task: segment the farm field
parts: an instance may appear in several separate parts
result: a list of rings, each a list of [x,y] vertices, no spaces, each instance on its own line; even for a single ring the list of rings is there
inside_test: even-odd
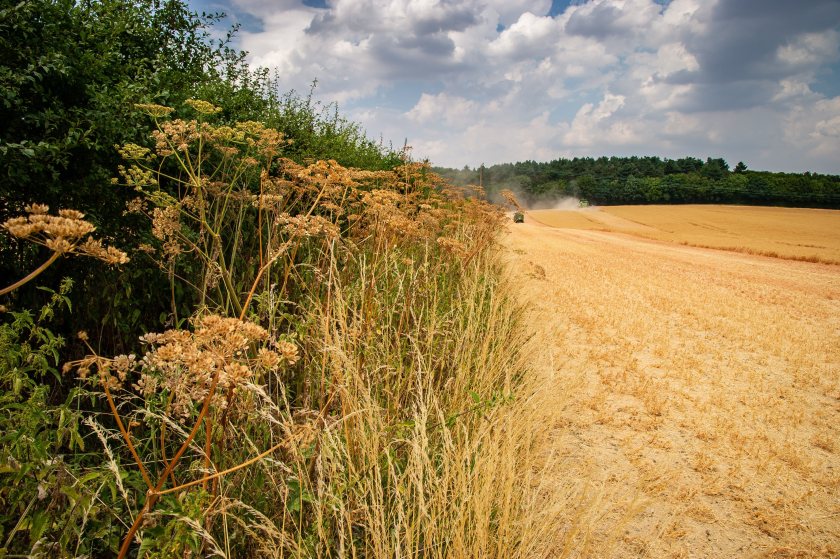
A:
[[[671,206],[652,205],[648,206],[609,206],[576,210],[535,210],[527,213],[534,220],[553,227],[616,232],[691,246],[713,248],[789,259],[840,264],[840,211],[834,210],[766,207],[706,205],[681,205]]]
[[[532,221],[511,227],[506,241],[513,277],[531,303],[529,322],[550,351],[541,386],[557,402],[545,420],[551,431],[545,450],[546,473],[540,489],[544,514],[552,516],[554,556],[605,557],[837,557],[840,547],[840,266],[780,259],[663,243],[667,234],[651,234],[657,241],[591,229],[580,218],[611,216],[665,232],[676,216],[655,218],[656,208],[611,208],[607,211],[570,212],[578,225],[568,225],[562,213],[553,223],[571,228],[548,228]],[[761,234],[768,247],[805,243],[838,246],[793,219]],[[756,210],[755,221],[728,226],[727,231],[759,231],[780,214],[805,216],[811,212]],[[699,208],[681,215],[695,223],[721,223],[741,209]],[[828,226],[814,217],[815,228]],[[558,212],[532,213],[552,217]]]

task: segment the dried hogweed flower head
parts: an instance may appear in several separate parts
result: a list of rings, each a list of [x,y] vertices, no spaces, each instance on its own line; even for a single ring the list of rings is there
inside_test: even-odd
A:
[[[199,129],[199,125],[195,120],[185,121],[180,118],[160,124],[160,129],[152,132],[152,136],[156,142],[156,153],[162,157],[167,157],[177,152],[187,152],[191,143],[197,140],[201,137],[201,133]]]
[[[439,237],[436,242],[443,251],[448,252],[455,255],[462,256],[466,255],[467,252],[465,246],[459,241],[455,239],[447,237]]]
[[[279,341],[277,344],[277,350],[279,354],[288,365],[294,365],[300,358],[297,346],[291,342],[285,341]]]
[[[329,240],[334,239],[339,237],[339,229],[334,223],[320,216],[314,215],[305,216],[305,215],[294,216],[284,213],[276,217],[276,222],[283,226],[284,231],[292,237],[315,237],[322,236]]]
[[[41,204],[33,204],[25,207],[29,216],[21,216],[9,219],[1,225],[12,235],[46,247],[58,254],[74,253],[94,257],[110,264],[123,264],[129,261],[125,253],[112,247],[104,247],[101,242],[88,237],[96,229],[91,223],[85,220],[82,212],[70,209],[60,209],[57,215],[48,215],[49,207]]]
[[[76,252],[80,254],[92,257],[103,261],[111,265],[121,265],[126,263],[130,260],[125,253],[111,246],[105,247],[99,239],[88,238],[86,241],[78,246]]]
[[[284,360],[289,363],[293,352],[289,349],[273,352],[264,348],[257,351],[254,357],[248,357],[254,345],[267,340],[268,334],[265,329],[255,323],[213,315],[207,315],[194,320],[195,330],[191,332],[184,330],[171,330],[158,334],[147,334],[140,339],[153,346],[146,354],[143,360],[144,369],[136,388],[148,396],[161,389],[169,391],[173,396],[172,410],[177,415],[188,417],[195,405],[207,396],[212,378],[217,374],[221,388],[233,388],[252,375],[254,365],[269,369],[279,366]],[[225,399],[219,398],[214,405],[225,406]]]

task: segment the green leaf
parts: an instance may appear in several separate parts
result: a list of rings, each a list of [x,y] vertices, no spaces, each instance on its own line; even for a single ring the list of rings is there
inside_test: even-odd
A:
[[[47,529],[49,524],[50,515],[44,511],[34,511],[31,516],[29,533],[30,535],[30,540],[34,542],[40,539]]]
[[[89,472],[91,473],[86,474],[80,478],[78,482],[79,484],[83,484],[87,483],[87,482],[98,478],[102,476],[100,472]]]
[[[81,500],[82,496],[74,487],[68,486],[63,486],[60,488],[60,492],[66,495],[71,501],[74,504]]]

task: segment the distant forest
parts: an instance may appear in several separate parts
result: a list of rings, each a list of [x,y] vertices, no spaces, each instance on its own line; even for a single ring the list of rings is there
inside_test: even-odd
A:
[[[513,189],[528,205],[570,196],[583,199],[592,204],[607,205],[713,203],[828,208],[840,209],[840,176],[811,173],[780,173],[748,170],[746,165],[740,161],[731,171],[728,162],[720,158],[707,158],[705,162],[696,158],[668,159],[635,156],[631,157],[614,157],[559,159],[548,162],[529,161],[494,165],[489,167],[454,169],[438,167],[434,170],[457,185],[482,184],[491,196],[502,189]]]

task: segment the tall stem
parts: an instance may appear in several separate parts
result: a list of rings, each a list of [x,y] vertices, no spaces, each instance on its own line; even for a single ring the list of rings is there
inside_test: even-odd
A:
[[[221,370],[217,368],[215,372],[201,410],[192,429],[187,438],[165,468],[154,488],[148,491],[146,501],[124,539],[117,559],[124,559],[129,551],[133,537],[139,528],[146,513],[152,509],[163,486],[167,477],[172,473],[183,455],[196,436],[210,407],[210,403],[217,387]]]
[[[145,467],[136,450],[133,444],[129,433],[125,427],[122,421],[111,394],[108,384],[108,379],[103,377],[101,381],[104,389],[111,412],[126,443],[132,455],[140,470],[142,478],[146,484],[148,489],[152,489],[153,485]]]
[[[53,252],[50,258],[40,266],[28,275],[15,283],[7,287],[0,290],[0,296],[7,294],[24,285],[39,275],[51,265],[63,254],[58,252]]]

